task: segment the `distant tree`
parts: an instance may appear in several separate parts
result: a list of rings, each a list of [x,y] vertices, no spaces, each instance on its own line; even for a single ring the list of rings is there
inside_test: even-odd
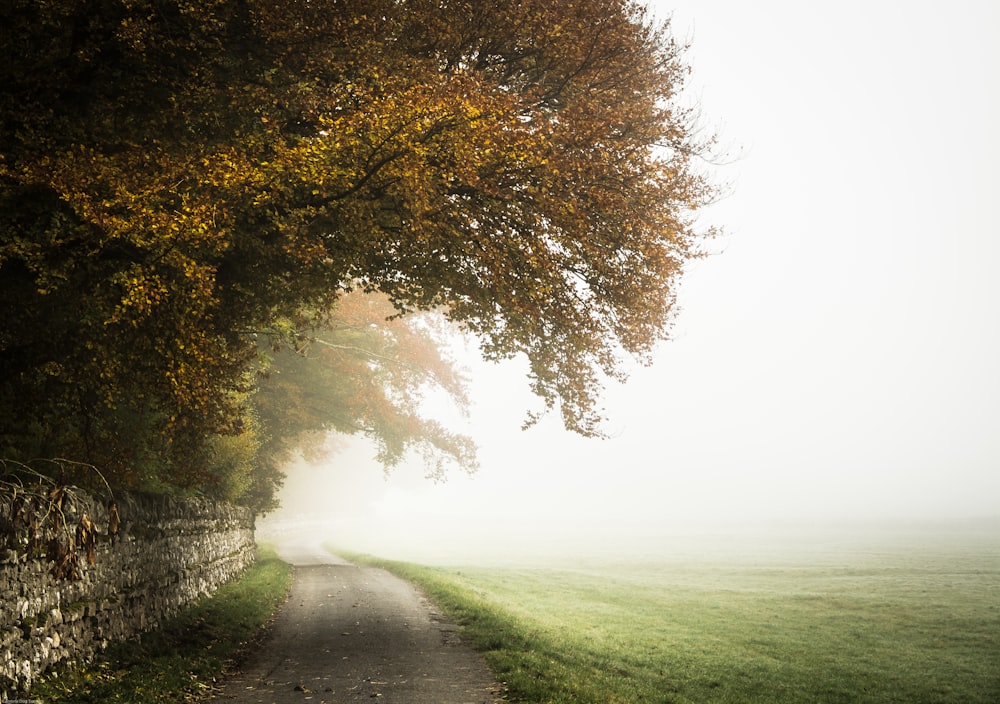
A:
[[[600,435],[601,377],[620,377],[622,351],[643,360],[667,333],[678,276],[698,247],[693,215],[715,192],[691,164],[705,149],[676,98],[686,72],[679,45],[635,3],[624,0],[505,0],[489,3],[454,0],[129,0],[4,0],[0,14],[0,452],[15,457],[57,453],[114,466],[120,474],[158,472],[164,482],[198,485],[215,439],[245,433],[260,336],[300,325],[303,311],[325,310],[348,290],[381,291],[401,314],[434,308],[479,337],[487,359],[527,355],[532,389],[577,433]]]
[[[468,409],[467,380],[444,350],[449,329],[438,316],[419,313],[399,318],[385,295],[354,293],[346,295],[320,317],[308,335],[299,335],[295,345],[281,345],[268,351],[257,392],[253,398],[254,413],[265,432],[259,459],[261,474],[253,491],[258,496],[268,496],[276,471],[293,453],[323,442],[327,434],[363,435],[374,441],[378,449],[377,458],[387,469],[399,463],[410,449],[422,454],[429,477],[442,479],[450,466],[470,472],[477,468],[476,448],[471,438],[450,431],[425,411],[424,404],[430,398],[447,398],[463,414]]]

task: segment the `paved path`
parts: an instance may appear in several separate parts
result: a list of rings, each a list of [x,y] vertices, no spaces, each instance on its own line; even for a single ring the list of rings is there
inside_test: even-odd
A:
[[[301,544],[279,548],[281,557],[295,566],[290,598],[278,613],[271,633],[237,675],[227,680],[212,702],[242,704],[342,704],[376,700],[385,704],[495,704],[500,701],[499,687],[480,656],[460,640],[457,627],[444,619],[430,602],[406,582],[380,569],[350,564],[313,545]]]

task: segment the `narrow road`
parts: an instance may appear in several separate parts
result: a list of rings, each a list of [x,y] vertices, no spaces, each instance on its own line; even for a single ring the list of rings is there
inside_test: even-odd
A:
[[[313,544],[284,545],[278,553],[295,567],[291,595],[278,614],[271,633],[236,675],[226,681],[211,701],[238,704],[341,704],[376,700],[385,704],[496,704],[501,701],[498,685],[480,656],[460,640],[457,626],[447,621],[413,586],[383,570],[344,562]]]

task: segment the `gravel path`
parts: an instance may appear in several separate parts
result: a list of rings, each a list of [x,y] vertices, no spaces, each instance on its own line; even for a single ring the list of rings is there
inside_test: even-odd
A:
[[[337,704],[375,700],[388,704],[496,704],[501,701],[498,685],[480,656],[461,641],[457,627],[443,618],[431,603],[410,584],[381,569],[350,564],[311,544],[285,545],[278,553],[295,567],[293,586],[288,600],[279,612],[270,634],[237,674],[225,682],[212,701],[240,704],[284,704],[288,703]]]

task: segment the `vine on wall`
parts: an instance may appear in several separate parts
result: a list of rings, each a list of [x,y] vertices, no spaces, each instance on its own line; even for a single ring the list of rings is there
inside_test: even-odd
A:
[[[91,473],[100,479],[107,496],[107,535],[113,544],[118,538],[121,522],[118,506],[112,490],[97,467],[61,459],[46,460],[59,466],[58,479],[54,479],[21,462],[0,459],[0,545],[7,550],[7,557],[15,562],[21,556],[30,558],[47,557],[51,564],[51,575],[60,580],[78,580],[82,578],[81,556],[85,556],[88,566],[96,565],[96,546],[100,530],[94,519],[86,511],[70,512],[70,506],[84,506],[73,486],[66,482],[66,478],[82,471]]]

